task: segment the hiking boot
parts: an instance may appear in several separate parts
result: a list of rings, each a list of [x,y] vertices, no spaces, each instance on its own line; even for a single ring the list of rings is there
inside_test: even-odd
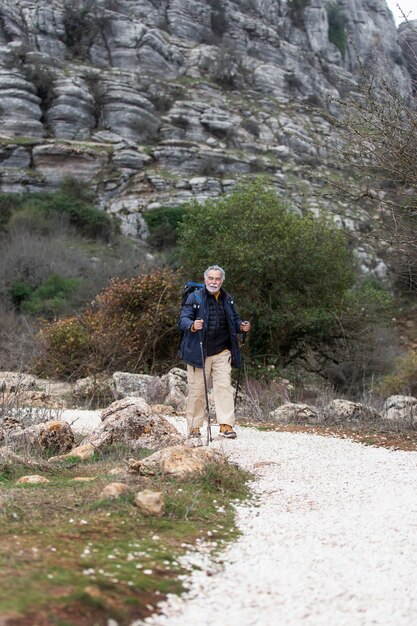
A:
[[[189,447],[199,447],[203,446],[203,442],[200,430],[199,428],[193,428],[189,431],[188,438],[188,442],[185,443]]]
[[[237,436],[236,432],[233,429],[230,425],[226,424],[220,424],[220,436],[222,436],[226,438],[235,439]]]
[[[199,428],[192,428],[190,431],[188,436],[190,439],[201,438],[201,433]]]

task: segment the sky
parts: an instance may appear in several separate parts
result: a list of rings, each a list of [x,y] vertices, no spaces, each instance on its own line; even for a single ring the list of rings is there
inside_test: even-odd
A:
[[[397,25],[405,20],[404,19],[400,10],[397,5],[401,6],[402,12],[407,16],[408,20],[417,19],[417,4],[416,0],[386,0],[387,4],[389,8],[393,14],[395,21]]]

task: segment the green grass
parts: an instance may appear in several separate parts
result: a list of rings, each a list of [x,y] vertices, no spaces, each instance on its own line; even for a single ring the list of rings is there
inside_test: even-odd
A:
[[[78,463],[51,468],[45,475],[51,483],[38,485],[17,485],[16,480],[24,473],[40,473],[20,467],[3,467],[0,477],[0,614],[18,616],[17,624],[39,623],[41,615],[44,623],[80,625],[86,623],[104,625],[111,616],[122,626],[150,613],[149,606],[154,605],[168,593],[179,593],[183,589],[178,575],[183,572],[177,558],[198,539],[214,540],[213,551],[235,536],[233,500],[245,498],[249,495],[247,483],[250,476],[234,466],[212,464],[200,475],[181,480],[167,477],[133,477],[121,480],[129,486],[129,493],[118,499],[103,499],[100,494],[106,484],[121,479],[108,473],[116,463],[102,458],[97,463]],[[163,490],[166,506],[163,517],[147,517],[133,505],[134,495],[143,488]],[[74,482],[73,477],[94,476],[95,480],[88,482]]]
[[[26,145],[31,146],[36,144],[43,143],[42,139],[34,137],[17,136],[15,137],[0,137],[0,145]]]

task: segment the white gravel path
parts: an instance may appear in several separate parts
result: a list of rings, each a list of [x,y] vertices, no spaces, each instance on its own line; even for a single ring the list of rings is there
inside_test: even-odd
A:
[[[223,552],[217,562],[207,562],[207,555],[189,554],[188,561],[202,564],[188,579],[189,591],[182,597],[173,596],[161,605],[162,613],[130,626],[305,626],[417,626],[417,452],[403,452],[365,446],[348,440],[297,433],[261,432],[253,429],[239,428],[237,441],[226,441],[217,436],[218,428],[213,426],[214,446],[223,448],[233,460],[254,472],[257,478],[254,487],[258,495],[256,502],[237,506],[237,523],[242,535]],[[85,432],[95,427],[99,421],[98,412],[73,412],[74,427]],[[173,419],[173,423],[184,433],[185,420]]]
[[[172,597],[161,605],[162,614],[137,623],[158,626],[356,626],[374,625],[395,626],[417,626],[417,453],[396,451],[364,446],[347,440],[305,434],[266,432],[240,428],[238,440],[233,441],[215,440],[212,445],[228,449],[231,458],[256,473],[255,488],[259,495],[258,505],[241,505],[236,509],[241,537],[222,554],[223,564],[192,573],[188,591],[182,598]]]

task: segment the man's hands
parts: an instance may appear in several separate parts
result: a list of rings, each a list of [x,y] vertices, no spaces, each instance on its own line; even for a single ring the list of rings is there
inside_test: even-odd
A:
[[[202,319],[196,319],[193,324],[192,326],[192,330],[193,330],[196,332],[202,329],[204,324],[204,320]]]
[[[196,332],[203,329],[204,324],[204,320],[202,319],[196,319],[193,324],[191,328],[192,331]],[[245,333],[250,331],[251,327],[250,322],[246,321],[243,321],[240,326],[240,330]]]

